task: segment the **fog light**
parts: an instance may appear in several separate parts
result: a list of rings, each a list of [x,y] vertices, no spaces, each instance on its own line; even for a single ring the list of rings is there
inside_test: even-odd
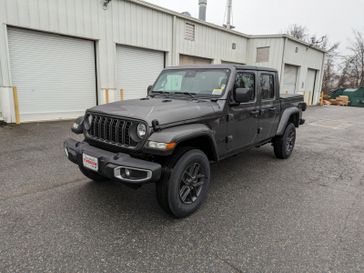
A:
[[[150,180],[152,177],[152,171],[144,169],[129,167],[128,167],[121,166],[114,169],[114,177],[121,180],[129,182],[141,182]]]
[[[130,177],[131,175],[131,171],[128,169],[124,169],[124,172],[126,177]]]

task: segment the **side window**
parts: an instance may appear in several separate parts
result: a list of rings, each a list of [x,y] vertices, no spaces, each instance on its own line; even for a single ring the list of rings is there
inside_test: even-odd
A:
[[[272,99],[275,97],[274,82],[274,76],[271,74],[261,74],[260,77],[261,100],[267,100]]]
[[[243,72],[238,72],[236,77],[235,88],[248,88],[252,90],[251,95],[251,101],[254,101],[255,99],[255,75],[251,73]]]

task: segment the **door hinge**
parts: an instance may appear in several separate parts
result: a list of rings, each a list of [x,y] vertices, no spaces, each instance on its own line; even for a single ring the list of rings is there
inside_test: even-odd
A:
[[[232,114],[228,114],[226,117],[226,121],[228,122],[233,120],[234,119],[234,115]]]
[[[233,137],[234,136],[230,135],[226,137],[225,140],[226,143],[229,143],[233,141]]]

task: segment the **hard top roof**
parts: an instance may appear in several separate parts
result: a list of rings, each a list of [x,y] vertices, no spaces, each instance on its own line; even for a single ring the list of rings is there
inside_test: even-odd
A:
[[[245,65],[235,64],[212,64],[208,65],[190,65],[172,66],[164,68],[166,69],[191,69],[195,68],[202,69],[216,68],[229,69],[234,69],[249,70],[266,71],[273,72],[277,72],[277,70],[272,68],[256,66]]]

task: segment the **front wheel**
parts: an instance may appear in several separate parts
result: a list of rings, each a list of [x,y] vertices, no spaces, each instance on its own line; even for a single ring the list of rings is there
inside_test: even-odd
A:
[[[189,216],[198,209],[206,198],[210,179],[210,167],[208,158],[201,150],[193,149],[184,153],[172,167],[171,165],[170,174],[165,176],[156,186],[157,196],[158,202],[163,209],[177,218],[181,218]]]
[[[294,124],[293,123],[289,123],[286,128],[282,136],[278,136],[273,140],[274,152],[276,157],[280,159],[286,159],[290,157],[293,151],[295,145],[296,135],[296,129]]]

